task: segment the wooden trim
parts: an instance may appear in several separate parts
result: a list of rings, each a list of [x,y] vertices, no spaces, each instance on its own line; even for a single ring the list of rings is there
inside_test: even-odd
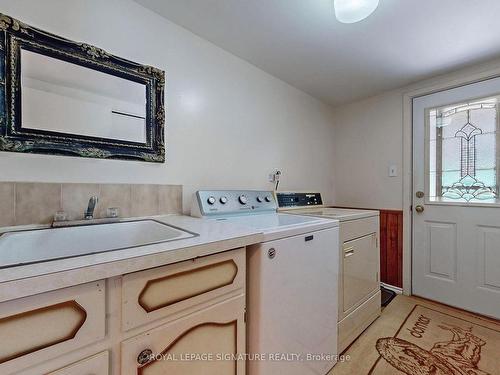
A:
[[[74,300],[72,300],[32,310],[10,316],[0,319],[0,326],[5,323],[10,321],[24,318],[31,315],[35,315],[42,312],[52,310],[57,310],[65,307],[69,307],[77,311],[80,315],[80,320],[78,323],[68,335],[58,340],[49,342],[11,355],[0,359],[0,364],[46,348],[72,339],[74,338],[85,322],[87,318],[87,313],[83,307]]]
[[[402,281],[403,277],[402,273],[403,257],[402,253],[403,247],[403,211],[384,210],[380,210],[380,224],[381,270],[381,281],[387,284],[402,288]]]
[[[217,327],[221,327],[234,326],[234,339],[235,355],[238,351],[238,339],[237,341],[238,333],[238,320],[234,320],[227,323],[215,323],[211,322],[207,323],[202,323],[192,327],[187,330],[180,335],[161,352],[161,356],[165,355],[173,348],[174,348],[177,343],[190,333],[194,331],[199,328],[208,326]],[[144,369],[152,364],[158,360],[155,359],[143,365],[138,368],[138,375],[142,374]],[[235,363],[235,375],[237,374],[237,363]]]
[[[237,265],[233,259],[216,263],[174,274],[163,277],[158,279],[148,280],[145,286],[140,293],[138,299],[138,304],[148,313],[155,311],[160,309],[203,294],[229,285],[233,284],[239,270]],[[206,269],[215,268],[227,264],[232,264],[234,267],[234,274],[229,282],[218,284],[212,287],[208,287],[201,290],[200,291],[185,295],[184,297],[175,299],[164,303],[151,306],[146,303],[143,299],[149,287],[153,284],[173,278],[181,277],[189,274],[193,274]]]

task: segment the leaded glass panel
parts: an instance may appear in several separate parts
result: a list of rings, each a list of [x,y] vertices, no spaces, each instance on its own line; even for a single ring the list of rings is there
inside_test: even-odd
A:
[[[497,166],[499,159],[499,97],[489,97],[471,102],[435,108],[427,110],[428,193],[431,201],[471,203],[499,203],[499,172]]]

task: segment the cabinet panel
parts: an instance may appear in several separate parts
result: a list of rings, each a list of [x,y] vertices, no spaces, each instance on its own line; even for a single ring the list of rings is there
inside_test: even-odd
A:
[[[245,253],[243,248],[237,250],[196,259],[184,262],[126,275],[123,278],[122,294],[123,322],[122,330],[127,330],[167,316],[186,309],[194,307],[198,309],[216,298],[238,290],[244,292],[245,276]]]
[[[343,243],[366,235],[372,233],[379,233],[379,216],[361,219],[341,222],[340,227],[340,238]]]
[[[202,310],[175,321],[168,323],[122,343],[122,369],[121,374],[126,375],[138,374],[151,375],[161,374],[190,375],[243,375],[245,370],[245,361],[235,361],[234,355],[245,352],[245,326],[244,322],[245,296],[241,295]],[[140,361],[141,356],[145,361]]]
[[[215,263],[166,276],[155,279],[149,280],[144,288],[140,293],[138,301],[140,306],[148,313],[203,294],[232,284],[238,272],[238,268],[233,259]]]
[[[379,288],[378,271],[378,258],[377,237],[375,233],[350,241],[343,243],[343,306],[344,312],[348,310],[360,302],[369,295]]]
[[[100,353],[72,364],[68,366],[47,374],[48,375],[109,375],[109,351],[105,351]]]
[[[21,369],[54,357],[97,341],[105,336],[105,294],[104,281],[99,281],[11,301],[0,303],[0,338],[10,337],[9,344],[0,346],[0,374],[17,372]]]
[[[0,319],[0,337],[16,337],[16,339],[9,342],[9,345],[0,345],[0,362],[5,362],[42,349],[73,339],[84,323],[87,317],[86,312],[76,301],[72,300],[23,312]],[[58,322],[56,326],[49,327],[45,330],[44,335],[33,335],[33,332],[37,332],[40,327],[45,327],[52,322]]]

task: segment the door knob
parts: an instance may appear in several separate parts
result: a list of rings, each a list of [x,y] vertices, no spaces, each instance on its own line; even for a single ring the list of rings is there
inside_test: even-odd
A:
[[[424,210],[424,206],[420,205],[416,205],[418,206],[415,206],[415,211],[418,213],[422,213]]]
[[[268,256],[270,259],[274,259],[276,255],[276,251],[275,248],[270,248],[268,251]]]
[[[141,351],[138,356],[137,359],[138,364],[143,365],[151,361],[151,360],[153,356],[153,351],[150,349],[146,349],[142,351]]]

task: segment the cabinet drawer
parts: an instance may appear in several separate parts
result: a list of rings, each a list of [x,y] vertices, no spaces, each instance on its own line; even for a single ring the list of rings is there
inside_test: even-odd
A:
[[[340,227],[340,235],[341,243],[345,242],[373,233],[379,233],[379,216],[374,216],[376,217],[372,217],[349,221],[341,222]]]
[[[197,309],[202,308],[208,303],[213,303],[214,299],[238,290],[244,293],[245,283],[245,250],[244,248],[200,258],[162,267],[125,275],[122,284],[122,310],[123,314],[122,327],[124,331],[190,308]]]
[[[239,296],[186,316],[123,342],[121,346],[121,375],[154,375],[166,374],[187,375],[196,374],[217,375],[243,375],[245,370],[245,361],[236,361],[234,356],[245,352],[245,325],[244,320],[245,296]],[[187,358],[191,354],[203,354],[213,357],[197,358]]]
[[[362,237],[351,241],[345,242],[342,248],[343,255],[343,259],[342,263],[343,267],[342,273],[343,283],[343,307],[345,312],[363,301],[363,299],[379,288],[379,282],[378,278],[379,268],[379,257],[377,245],[377,237],[375,233]]]
[[[53,372],[48,373],[47,375],[109,375],[109,352],[105,351],[100,353],[82,360],[60,369]]]
[[[71,351],[102,339],[105,335],[105,281],[100,281],[58,290],[11,301],[0,303],[0,336],[2,340],[0,347],[0,373],[5,374],[17,372],[21,369]]]

